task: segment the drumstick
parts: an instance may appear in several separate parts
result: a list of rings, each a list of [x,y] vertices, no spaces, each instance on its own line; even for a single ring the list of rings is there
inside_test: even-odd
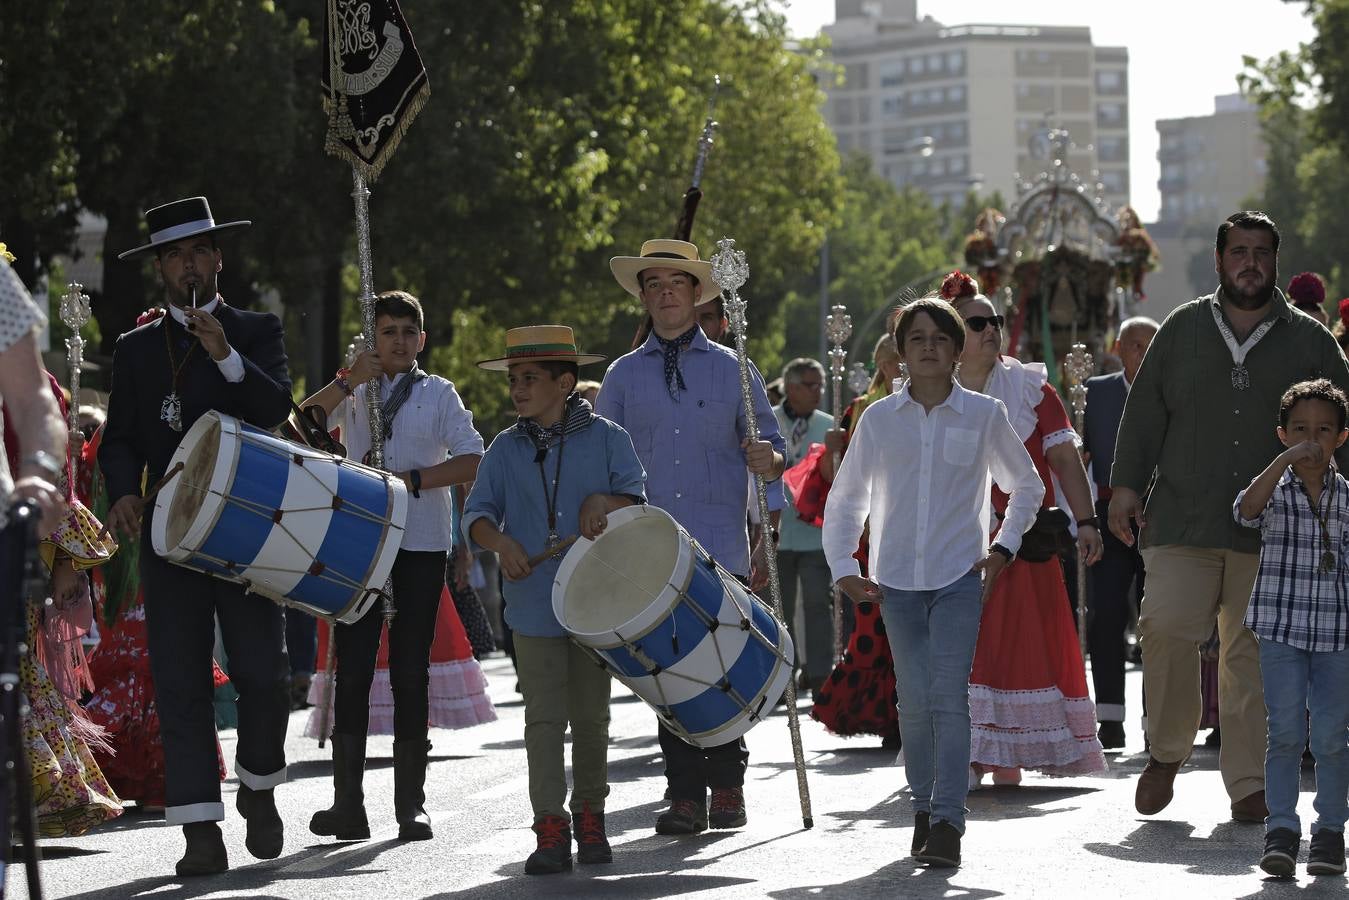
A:
[[[577,535],[571,535],[561,541],[557,544],[536,555],[531,557],[527,560],[527,564],[531,569],[540,564],[560,554],[569,548],[577,539]]]
[[[186,465],[181,461],[174,465],[163,477],[156,482],[142,498],[143,504],[153,499],[158,492],[173,478],[183,470]],[[99,541],[108,536],[110,524],[105,522],[98,535]]]

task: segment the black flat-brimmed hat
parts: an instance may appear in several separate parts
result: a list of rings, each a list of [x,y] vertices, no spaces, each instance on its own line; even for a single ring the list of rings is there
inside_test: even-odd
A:
[[[120,253],[117,258],[125,259],[154,249],[162,245],[202,234],[214,233],[251,225],[251,221],[243,220],[217,224],[213,219],[207,199],[203,195],[175,201],[146,210],[145,217],[150,233],[150,243]]]

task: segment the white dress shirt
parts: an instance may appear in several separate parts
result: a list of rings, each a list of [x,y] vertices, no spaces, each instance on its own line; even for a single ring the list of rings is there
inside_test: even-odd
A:
[[[887,587],[903,590],[934,590],[950,584],[970,571],[984,555],[989,542],[990,478],[1011,497],[997,542],[1015,554],[1023,534],[1034,521],[1045,490],[1028,452],[1008,421],[1002,402],[954,385],[948,398],[929,412],[911,398],[907,383],[900,391],[871,404],[861,417],[825,503],[822,545],[835,580],[861,572],[854,556],[865,523],[870,522],[869,572],[873,580]]]
[[[222,360],[215,362],[225,380],[230,383],[238,383],[243,381],[245,374],[245,369],[240,354],[231,345],[229,355]],[[185,314],[182,310],[172,304],[168,304],[168,308],[175,321],[186,329],[187,325]],[[215,298],[205,305],[201,305],[197,308],[211,314],[221,301],[218,293]]]
[[[413,386],[407,399],[395,416],[391,437],[383,444],[384,470],[397,473],[432,467],[452,456],[484,453],[484,442],[474,428],[472,413],[464,405],[452,383],[441,377],[428,374]],[[420,551],[448,551],[451,546],[451,487],[422,488],[419,499],[408,493],[408,508],[402,549]],[[360,461],[370,448],[370,435],[365,398],[366,384],[360,384],[333,412],[333,418],[342,417],[342,437],[350,459]],[[391,378],[380,376],[382,400],[386,400],[405,372]]]

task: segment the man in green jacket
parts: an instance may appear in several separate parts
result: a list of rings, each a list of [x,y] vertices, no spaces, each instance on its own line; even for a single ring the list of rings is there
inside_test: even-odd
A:
[[[1247,211],[1232,215],[1218,227],[1215,258],[1219,290],[1173,310],[1153,340],[1126,402],[1112,469],[1109,527],[1124,544],[1133,545],[1137,526],[1147,578],[1139,623],[1148,711],[1147,730],[1151,755],[1136,788],[1136,809],[1145,815],[1160,812],[1172,799],[1174,777],[1191,752],[1201,714],[1199,645],[1210,637],[1216,620],[1220,636],[1219,703],[1223,741],[1219,764],[1235,821],[1263,823],[1266,728],[1256,637],[1242,625],[1258,567],[1260,534],[1236,524],[1230,511],[1235,497],[1282,448],[1274,432],[1281,394],[1295,382],[1323,376],[1349,389],[1349,367],[1330,333],[1315,319],[1291,307],[1276,285],[1279,231],[1263,212]]]

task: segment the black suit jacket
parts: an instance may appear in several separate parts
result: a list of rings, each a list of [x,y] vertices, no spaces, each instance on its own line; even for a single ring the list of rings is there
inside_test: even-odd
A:
[[[243,381],[229,384],[199,342],[168,314],[119,337],[114,352],[112,385],[103,437],[98,458],[107,483],[110,504],[127,494],[140,496],[142,471],[147,469],[150,484],[162,476],[183,435],[202,414],[213,409],[268,430],[285,420],[290,411],[291,389],[281,322],[274,314],[239,310],[222,303],[214,311],[232,348],[240,354],[245,368]],[[172,343],[174,360],[183,364],[176,389],[182,405],[183,432],[176,432],[160,419],[162,401],[174,389],[168,343]]]
[[[1128,392],[1122,371],[1091,378],[1086,381],[1087,393],[1084,421],[1084,448],[1091,456],[1093,479],[1099,487],[1110,487],[1110,474],[1118,432]]]

